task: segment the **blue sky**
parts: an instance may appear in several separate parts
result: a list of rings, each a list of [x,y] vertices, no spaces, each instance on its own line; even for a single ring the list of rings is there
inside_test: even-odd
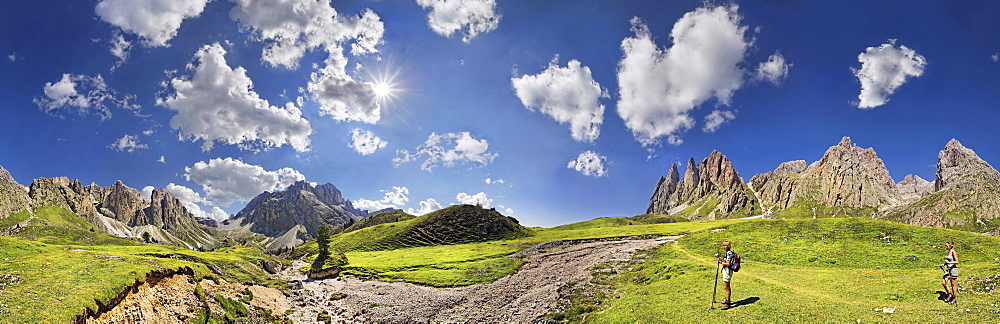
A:
[[[519,218],[523,224],[546,227],[605,216],[631,216],[644,212],[656,181],[675,162],[683,169],[688,158],[702,159],[715,149],[727,155],[745,181],[788,160],[814,161],[846,135],[861,147],[874,147],[896,181],[911,173],[932,181],[937,152],[954,137],[992,164],[1000,160],[1000,106],[1000,4],[993,1],[769,1],[704,3],[700,1],[346,1],[106,0],[102,1],[11,1],[0,3],[0,148],[0,164],[25,186],[38,177],[65,176],[108,187],[117,180],[137,189],[167,188],[200,215],[219,217],[238,212],[253,195],[301,180],[337,185],[347,198],[366,208],[396,207],[416,212],[463,202],[478,202]]]

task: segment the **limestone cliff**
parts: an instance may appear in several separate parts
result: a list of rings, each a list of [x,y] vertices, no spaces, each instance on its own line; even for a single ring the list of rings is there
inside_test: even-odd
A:
[[[25,190],[25,187],[16,182],[6,169],[0,166],[0,218],[4,218],[13,213],[19,212],[30,208],[31,200],[27,190]]]
[[[914,175],[907,175],[901,182],[897,183],[897,188],[900,194],[900,198],[906,201],[910,201],[922,198],[935,192],[934,183],[923,179],[921,177]]]
[[[794,206],[799,208],[814,207],[832,207],[855,213],[864,210],[871,214],[882,207],[896,205],[900,199],[898,190],[883,162],[872,148],[863,149],[852,143],[849,137],[844,137],[838,144],[829,148],[820,160],[804,168],[804,161],[786,162],[774,171],[754,176],[750,182],[765,209],[773,212],[787,209]]]
[[[678,171],[676,165],[672,165],[666,177],[661,177],[656,186],[647,209],[647,214],[662,214],[681,215],[690,219],[716,219],[751,216],[759,211],[758,202],[753,193],[736,171],[729,160],[720,152],[715,151],[696,165],[693,158],[689,159],[683,180],[678,179]]]
[[[936,178],[934,182],[934,192],[910,204],[895,209],[886,214],[887,219],[915,225],[953,228],[956,229],[1000,235],[1000,172],[983,160],[972,150],[965,147],[953,138],[938,155]]]
[[[300,181],[281,191],[262,193],[249,202],[230,222],[236,221],[242,226],[250,225],[250,231],[272,237],[279,237],[302,226],[306,233],[298,233],[297,236],[315,236],[319,226],[324,225],[333,228],[361,218],[364,213],[356,208],[347,200],[343,198],[341,193],[333,184],[325,184],[314,187],[306,181]]]

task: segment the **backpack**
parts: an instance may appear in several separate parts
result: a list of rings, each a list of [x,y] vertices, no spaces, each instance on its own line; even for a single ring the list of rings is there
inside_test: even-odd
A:
[[[741,264],[741,259],[740,255],[733,251],[733,257],[730,261],[730,263],[729,267],[733,272],[737,272],[740,270]]]

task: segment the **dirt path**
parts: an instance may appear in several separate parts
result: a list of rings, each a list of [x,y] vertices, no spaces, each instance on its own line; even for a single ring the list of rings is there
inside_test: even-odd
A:
[[[294,289],[290,299],[295,311],[290,317],[297,323],[316,323],[319,312],[326,310],[335,323],[496,323],[500,322],[523,323],[545,323],[544,314],[560,311],[560,288],[591,281],[591,268],[602,263],[630,260],[636,250],[652,248],[666,242],[671,242],[679,237],[664,237],[658,239],[585,242],[551,241],[534,246],[516,254],[528,261],[517,272],[492,283],[458,288],[441,289],[396,282],[363,281],[350,277],[318,281],[308,280],[294,269],[306,265],[301,263],[282,274],[284,280],[301,280],[301,289]],[[345,295],[339,299],[331,299],[331,295]]]

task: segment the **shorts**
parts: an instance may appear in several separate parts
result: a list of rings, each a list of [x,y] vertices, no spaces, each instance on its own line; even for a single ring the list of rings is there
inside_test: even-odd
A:
[[[732,278],[733,272],[732,270],[725,266],[723,266],[722,270],[723,278],[723,282],[728,283],[730,282]]]
[[[959,269],[956,267],[946,271],[945,272],[942,278],[945,279],[957,279],[959,275]]]

